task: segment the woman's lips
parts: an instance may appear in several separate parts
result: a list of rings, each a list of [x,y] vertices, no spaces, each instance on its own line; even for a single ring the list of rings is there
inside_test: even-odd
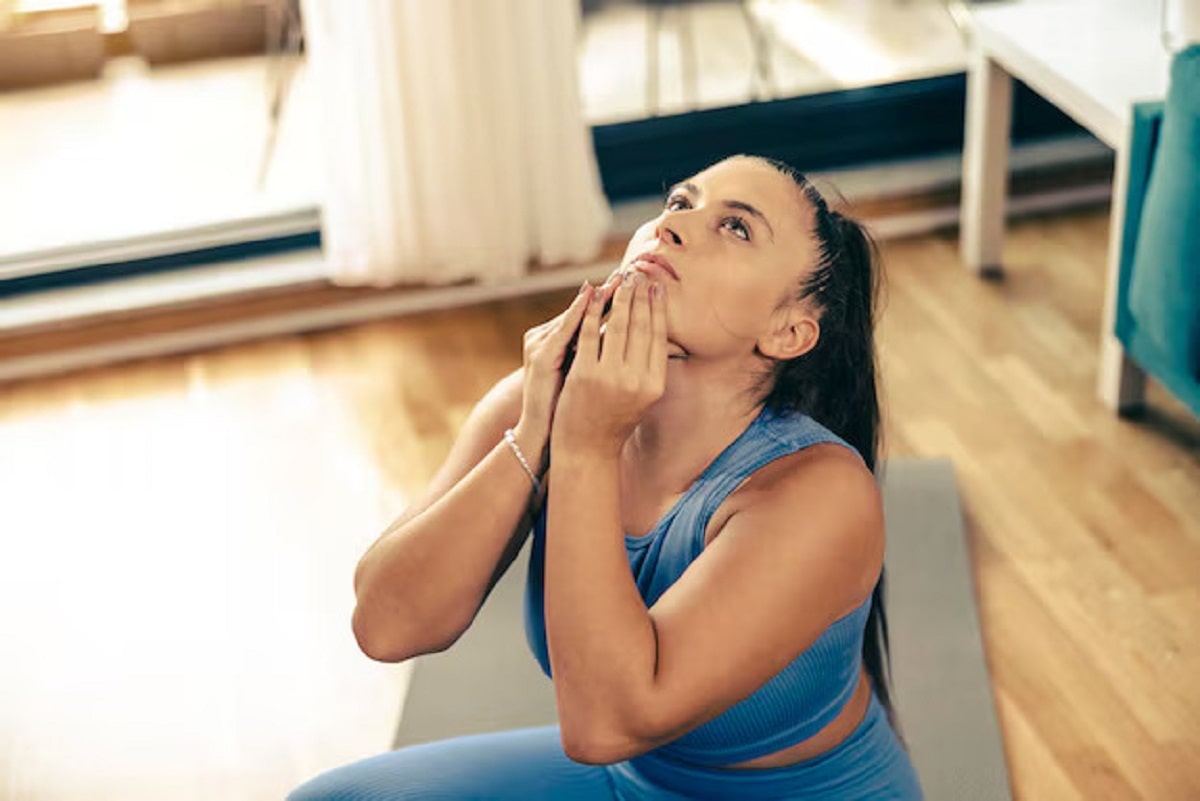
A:
[[[642,257],[638,257],[631,265],[632,268],[649,277],[653,277],[661,279],[665,281],[676,281],[678,280],[673,271],[669,266],[658,260]]]
[[[670,276],[664,268],[657,264],[649,262],[639,261],[634,263],[634,269],[638,272],[650,278],[653,278],[665,282],[670,280]]]

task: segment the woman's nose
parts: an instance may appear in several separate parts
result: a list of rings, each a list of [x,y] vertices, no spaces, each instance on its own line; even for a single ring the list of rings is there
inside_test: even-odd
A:
[[[683,243],[683,239],[675,229],[669,224],[667,220],[663,220],[659,224],[656,231],[656,235],[659,240],[680,247]]]

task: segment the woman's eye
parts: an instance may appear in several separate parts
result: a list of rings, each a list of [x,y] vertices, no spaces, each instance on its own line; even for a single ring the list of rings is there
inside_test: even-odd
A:
[[[740,217],[729,217],[724,220],[722,224],[729,228],[737,237],[746,241],[751,240],[750,231],[748,227]]]
[[[741,217],[731,216],[721,221],[721,226],[730,229],[740,240],[751,241],[751,232],[749,227]],[[691,207],[687,198],[682,196],[671,196],[665,202],[664,207],[668,212]]]

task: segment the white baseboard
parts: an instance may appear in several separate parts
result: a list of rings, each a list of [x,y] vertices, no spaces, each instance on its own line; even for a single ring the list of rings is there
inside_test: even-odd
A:
[[[517,281],[500,284],[459,286],[415,291],[403,295],[361,299],[340,303],[336,307],[288,312],[246,321],[216,324],[182,331],[148,335],[131,341],[110,343],[0,361],[0,381],[20,380],[126,360],[176,354],[276,336],[299,334],[427,311],[451,308],[573,287],[585,280],[594,280],[608,275],[618,264],[611,262],[599,262],[594,264],[567,268],[531,275]]]
[[[263,240],[308,233],[320,227],[320,211],[313,206],[270,215],[185,228],[167,232],[101,242],[94,242],[37,251],[0,256],[0,280],[27,276],[49,271],[76,268],[81,266],[111,264],[151,258],[251,241]]]
[[[1048,191],[1009,200],[1007,216],[1010,220],[1035,214],[1068,210],[1074,208],[1097,205],[1108,201],[1111,195],[1111,187],[1107,184],[1095,184],[1060,190]],[[959,209],[956,205],[892,216],[871,222],[869,229],[876,239],[883,240],[907,237],[955,227],[959,224]]]

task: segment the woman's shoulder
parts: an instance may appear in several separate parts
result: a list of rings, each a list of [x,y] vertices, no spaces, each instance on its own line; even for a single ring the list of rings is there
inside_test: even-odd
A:
[[[843,439],[811,417],[799,412],[775,413],[767,411],[762,416],[763,433],[781,446],[772,450],[764,459],[736,488],[734,503],[740,509],[751,503],[773,502],[778,497],[799,496],[807,503],[855,504],[878,501],[880,493],[874,476],[857,450]]]
[[[824,534],[835,538],[846,551],[861,562],[862,570],[857,590],[870,593],[882,563],[884,544],[882,496],[874,475],[854,451],[832,441],[820,441],[784,455],[765,464],[751,475],[738,490],[723,519],[727,522],[735,514],[751,513],[764,519],[797,520],[802,514],[804,525],[788,525],[789,530],[806,537]]]
[[[878,488],[873,475],[855,450],[839,439],[822,439],[778,456],[755,470],[742,487],[757,492],[781,493],[794,492],[797,487],[810,487],[815,484],[824,486],[831,485],[839,489],[839,497],[846,492],[869,495],[877,494]]]
[[[766,408],[762,414],[762,430],[771,438],[797,451],[809,449],[819,445],[831,444],[848,451],[861,460],[861,455],[850,443],[814,418],[802,412],[796,411],[774,411]]]

